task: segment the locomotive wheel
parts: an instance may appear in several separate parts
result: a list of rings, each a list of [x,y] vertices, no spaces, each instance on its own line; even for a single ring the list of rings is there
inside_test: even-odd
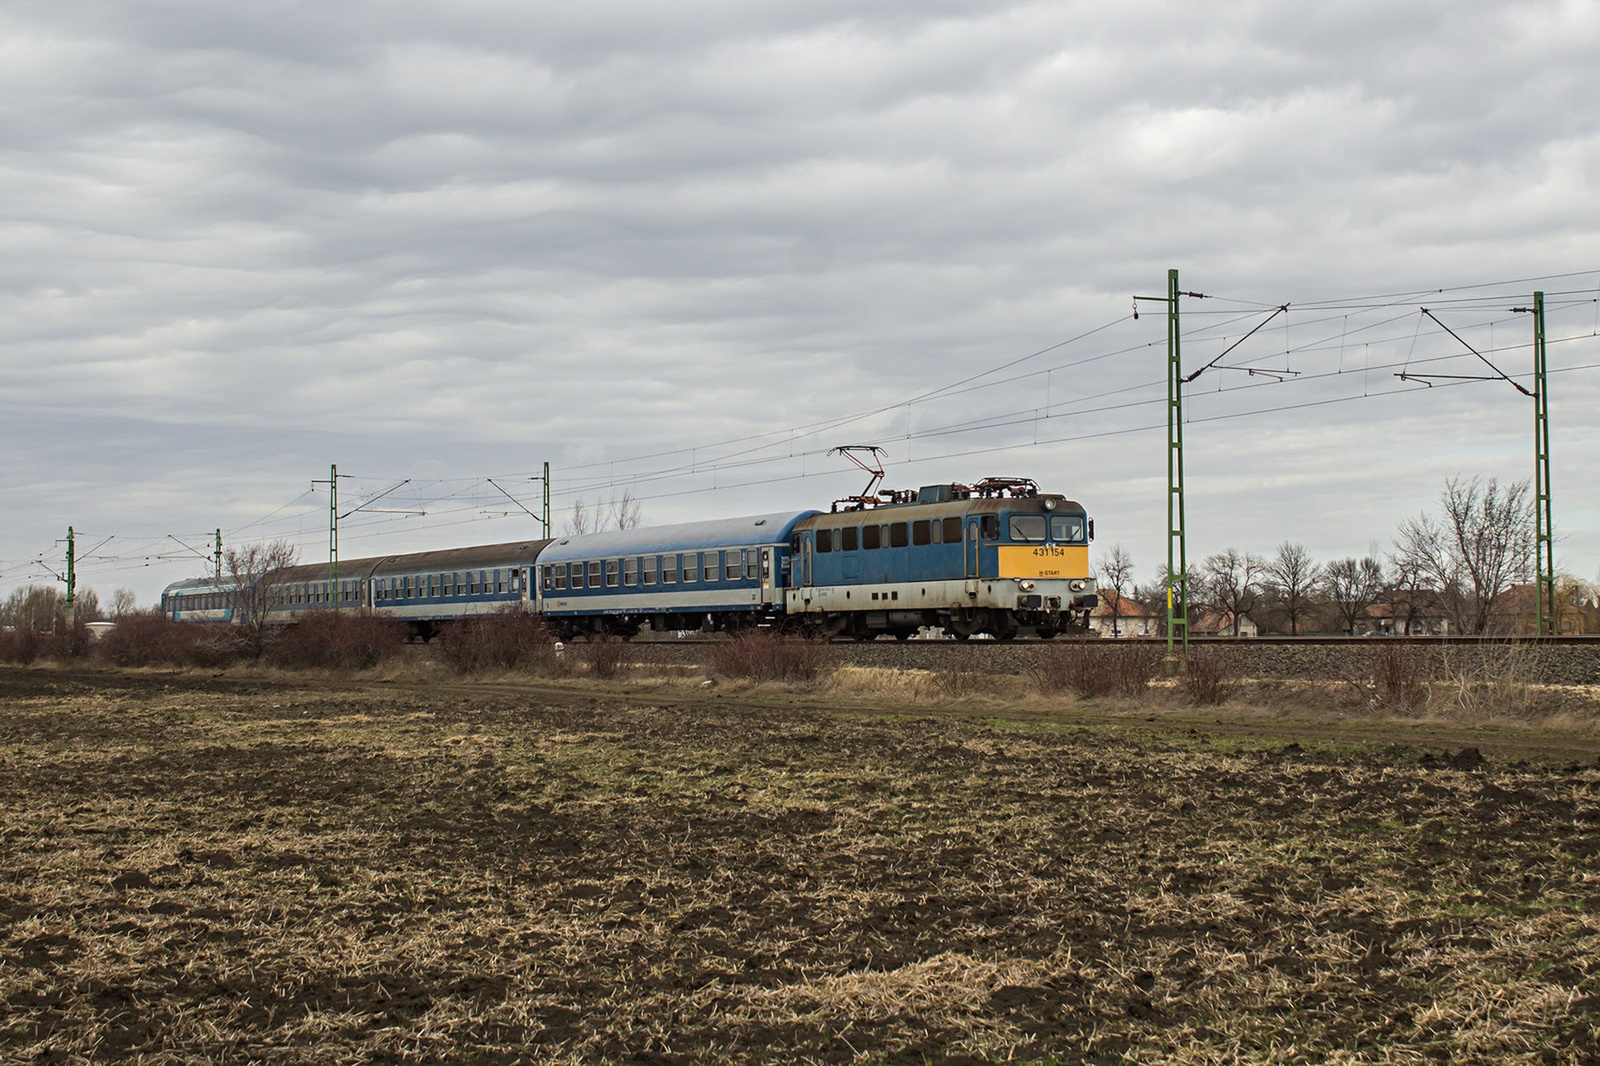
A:
[[[955,641],[964,643],[970,641],[972,634],[968,632],[962,632],[950,630],[950,634]]]

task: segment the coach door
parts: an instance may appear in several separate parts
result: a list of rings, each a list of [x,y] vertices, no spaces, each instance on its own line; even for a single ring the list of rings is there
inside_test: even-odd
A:
[[[979,576],[979,523],[975,519],[968,522],[965,528],[964,549],[964,573],[968,583],[967,592],[976,593],[976,582]]]

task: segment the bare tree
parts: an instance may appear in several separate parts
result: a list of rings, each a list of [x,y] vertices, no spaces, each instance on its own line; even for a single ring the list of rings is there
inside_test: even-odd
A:
[[[1299,622],[1311,609],[1322,569],[1302,545],[1286,541],[1281,543],[1276,554],[1265,566],[1265,584],[1276,604],[1288,621],[1291,635],[1298,635]]]
[[[110,615],[113,620],[119,620],[137,610],[137,594],[130,588],[123,587],[116,589],[111,598],[109,608]]]
[[[1261,558],[1234,548],[1229,548],[1222,552],[1207,557],[1200,570],[1201,599],[1214,610],[1230,618],[1232,635],[1238,636],[1242,618],[1255,610],[1258,606],[1265,564]]]
[[[100,621],[104,620],[104,613],[99,601],[98,594],[91,588],[86,587],[75,594],[72,613],[74,621],[83,622]]]
[[[0,606],[0,624],[12,626],[18,629],[40,632],[52,631],[65,621],[65,597],[61,590],[51,585],[31,585],[14,589]]]
[[[639,527],[643,521],[643,511],[641,502],[632,494],[631,490],[624,490],[620,497],[613,496],[609,504],[608,515],[611,525],[618,529],[627,529]]]
[[[1383,590],[1384,578],[1382,561],[1373,553],[1359,559],[1350,557],[1327,564],[1323,569],[1320,587],[1324,596],[1337,613],[1347,632],[1353,635],[1362,619]]]
[[[1400,525],[1397,555],[1438,590],[1443,604],[1459,633],[1483,634],[1495,621],[1496,608],[1504,594],[1515,584],[1529,580],[1534,538],[1534,516],[1527,480],[1504,486],[1491,477],[1485,485],[1475,476],[1469,480],[1450,478],[1440,498],[1442,513],[1437,519],[1425,513]]]
[[[641,503],[628,489],[619,496],[614,493],[609,500],[589,506],[581,497],[574,501],[571,514],[566,523],[566,535],[580,535],[610,529],[625,529],[634,528],[642,524],[643,512]]]
[[[570,515],[565,524],[567,535],[583,535],[594,531],[595,517],[585,504],[584,500],[580,497],[574,501]]]
[[[1112,624],[1112,636],[1119,635],[1124,594],[1132,586],[1133,560],[1130,552],[1119,543],[1111,546],[1103,556],[1098,567],[1099,584],[1101,589],[1112,594],[1104,602]]]
[[[249,653],[258,656],[265,650],[268,623],[274,588],[281,572],[295,564],[296,548],[285,540],[230,549],[223,556],[224,589],[238,633]]]

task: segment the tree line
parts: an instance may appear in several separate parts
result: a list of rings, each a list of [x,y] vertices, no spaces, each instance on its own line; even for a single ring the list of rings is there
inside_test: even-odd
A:
[[[1478,634],[1527,628],[1534,605],[1515,591],[1534,579],[1535,519],[1532,495],[1527,480],[1509,484],[1475,478],[1450,478],[1441,494],[1438,509],[1401,522],[1389,553],[1381,553],[1374,542],[1365,554],[1318,562],[1303,545],[1284,541],[1270,557],[1231,547],[1206,557],[1189,575],[1188,619],[1192,630],[1208,616],[1236,637],[1247,618],[1261,631],[1289,634],[1336,631],[1358,635],[1378,627],[1373,610],[1381,607],[1396,635],[1443,631]],[[1134,583],[1132,557],[1121,545],[1113,545],[1102,557],[1096,570],[1105,603],[1100,613],[1118,632],[1132,608],[1157,617],[1164,632],[1167,614],[1167,574],[1164,566],[1151,584]],[[1567,574],[1557,574],[1552,609],[1559,632],[1562,615],[1593,608],[1596,586]]]

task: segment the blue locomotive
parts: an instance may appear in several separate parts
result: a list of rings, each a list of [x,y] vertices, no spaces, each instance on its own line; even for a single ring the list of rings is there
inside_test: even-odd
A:
[[[982,634],[1006,641],[1026,632],[1045,638],[1085,630],[1097,600],[1088,553],[1094,525],[1081,505],[1060,495],[1044,494],[1027,479],[991,478],[971,485],[945,484],[839,500],[830,512],[807,510],[343,561],[332,589],[324,565],[294,566],[273,574],[266,596],[269,619],[286,623],[327,608],[362,610],[401,621],[424,640],[444,623],[518,604],[545,617],[564,635],[601,632],[630,637],[642,630],[718,630],[764,625],[864,640],[887,634],[904,640],[922,628],[940,628],[960,641]],[[203,579],[176,582],[163,593],[162,610],[174,619],[228,621],[232,596],[225,583]]]

